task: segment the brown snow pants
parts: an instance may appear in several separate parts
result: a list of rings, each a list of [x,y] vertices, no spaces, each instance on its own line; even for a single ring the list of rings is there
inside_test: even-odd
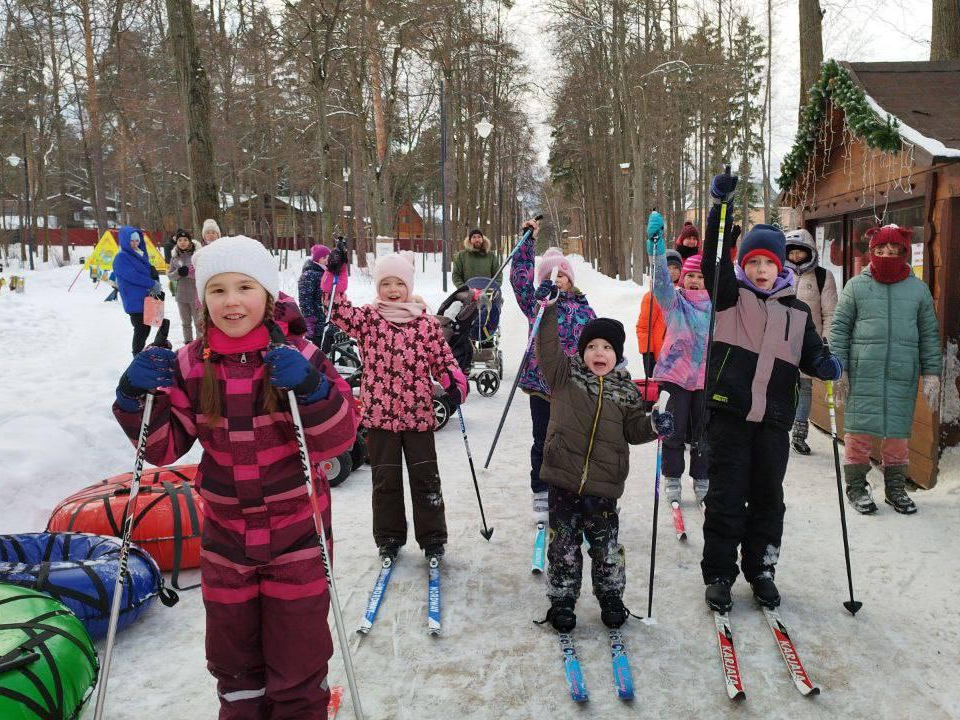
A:
[[[404,545],[406,541],[407,529],[404,501],[403,478],[401,459],[405,458],[411,493],[415,534],[418,545],[423,549],[433,546],[447,544],[447,533],[445,511],[437,462],[433,432],[395,432],[379,429],[369,429],[367,437],[367,446],[372,470],[373,488],[372,499],[374,539],[378,547],[388,544]]]

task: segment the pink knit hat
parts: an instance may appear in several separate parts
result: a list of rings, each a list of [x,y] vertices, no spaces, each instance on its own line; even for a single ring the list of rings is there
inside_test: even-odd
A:
[[[330,249],[324,245],[320,244],[312,245],[311,252],[311,257],[312,261],[316,262],[330,255]]]
[[[549,278],[554,268],[558,268],[559,272],[567,276],[572,286],[575,280],[572,265],[559,248],[555,247],[550,247],[544,253],[541,262],[537,267],[535,273],[537,285],[541,284],[544,280]]]
[[[701,265],[702,255],[698,253],[687,258],[684,262],[681,271],[680,279],[682,280],[685,275],[690,272],[702,273]]]
[[[412,294],[414,287],[413,281],[415,266],[415,255],[409,251],[402,251],[384,256],[378,259],[374,265],[373,274],[375,288],[379,288],[380,282],[389,277],[396,277],[403,281],[407,287],[408,292]]]

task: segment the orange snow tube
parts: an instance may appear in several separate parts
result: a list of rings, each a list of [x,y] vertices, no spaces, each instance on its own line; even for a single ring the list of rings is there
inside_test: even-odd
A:
[[[197,465],[183,465],[144,470],[135,506],[132,540],[155,559],[161,570],[172,571],[171,585],[179,590],[178,577],[180,570],[199,567],[200,539],[203,517],[202,499],[198,496],[193,484]],[[121,536],[132,476],[129,472],[102,481],[77,492],[59,503],[51,515],[46,529],[50,532],[78,532]]]

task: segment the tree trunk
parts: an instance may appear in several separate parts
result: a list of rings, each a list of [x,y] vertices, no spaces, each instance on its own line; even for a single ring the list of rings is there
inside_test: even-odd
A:
[[[96,74],[89,0],[80,0],[84,41],[87,89],[87,112],[89,124],[89,136],[88,145],[91,163],[93,186],[93,201],[98,227],[98,235],[102,235],[108,227],[106,211],[106,190],[103,160],[98,89]]]
[[[370,91],[372,100],[377,162],[375,173],[377,183],[378,195],[375,211],[380,232],[394,234],[395,222],[388,168],[388,134],[385,117],[382,84],[382,69],[380,53],[380,41],[376,27],[377,23],[373,0],[365,0],[365,21],[367,33],[367,54],[370,65],[369,72]]]
[[[810,87],[819,79],[823,60],[822,27],[822,12],[820,7],[819,0],[799,0],[799,27],[801,76],[799,106],[801,113],[807,102],[807,93]]]
[[[960,6],[956,0],[932,0],[932,24],[930,61],[960,59]]]
[[[166,0],[166,5],[173,53],[176,59],[177,76],[184,108],[188,166],[194,226],[198,228],[205,218],[219,219],[219,200],[215,174],[211,125],[210,121],[211,93],[209,80],[203,66],[195,32],[192,3],[188,0]]]

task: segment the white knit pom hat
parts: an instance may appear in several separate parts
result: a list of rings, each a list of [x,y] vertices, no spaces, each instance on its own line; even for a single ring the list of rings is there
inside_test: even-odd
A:
[[[230,272],[241,273],[252,278],[262,285],[273,299],[277,299],[279,292],[279,274],[276,261],[267,249],[257,240],[244,236],[225,237],[196,251],[193,258],[198,296],[202,302],[205,295],[205,286],[210,279],[219,274]]]

